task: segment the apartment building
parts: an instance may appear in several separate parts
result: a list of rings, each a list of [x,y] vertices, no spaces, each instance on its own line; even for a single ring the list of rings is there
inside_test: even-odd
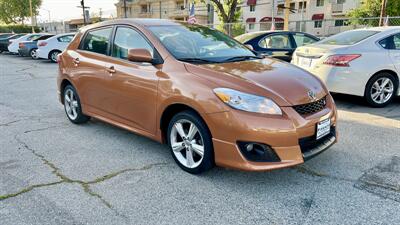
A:
[[[311,33],[318,36],[326,36],[338,33],[352,28],[350,27],[345,19],[348,12],[353,9],[359,6],[361,0],[292,0],[290,4],[289,30],[294,31],[301,31]],[[273,0],[245,0],[242,5],[243,9],[243,20],[246,24],[246,32],[265,30],[271,29],[272,13],[275,15],[275,25],[276,29],[283,29],[284,8],[284,0],[276,0],[275,2],[274,13],[272,10]]]
[[[126,0],[126,9],[128,18],[158,18],[167,19],[187,21],[189,14],[189,4],[192,1],[186,0]],[[205,24],[210,23],[211,16],[208,16],[208,9],[205,3],[198,2],[195,6],[195,11],[197,22],[201,24]],[[120,0],[119,2],[115,4],[117,11],[117,17],[122,18],[124,17],[125,10],[124,9],[124,1]]]

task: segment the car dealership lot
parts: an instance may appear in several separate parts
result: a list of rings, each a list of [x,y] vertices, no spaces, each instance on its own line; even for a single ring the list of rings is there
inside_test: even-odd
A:
[[[298,167],[269,172],[253,173],[216,168],[202,175],[191,175],[181,170],[174,162],[167,147],[145,138],[96,120],[84,125],[75,125],[69,122],[56,96],[56,85],[57,65],[46,61],[38,61],[1,53],[0,61],[0,224],[197,224],[400,224],[400,118],[400,98],[384,109],[375,109],[364,106],[361,99],[342,95],[334,95],[339,111],[339,143],[320,155]]]

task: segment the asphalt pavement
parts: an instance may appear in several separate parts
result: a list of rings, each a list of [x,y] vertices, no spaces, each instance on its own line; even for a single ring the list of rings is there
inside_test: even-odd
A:
[[[69,122],[57,98],[56,87],[57,65],[46,61],[38,61],[0,53],[0,225],[94,224],[258,224],[400,224],[400,98],[384,109],[375,109],[365,106],[360,98],[343,95],[334,95],[339,111],[339,142],[330,149],[302,165],[292,168],[266,172],[244,172],[220,168],[216,168],[202,175],[191,175],[181,170],[174,162],[167,147],[145,138],[96,120],[83,125],[75,125]]]

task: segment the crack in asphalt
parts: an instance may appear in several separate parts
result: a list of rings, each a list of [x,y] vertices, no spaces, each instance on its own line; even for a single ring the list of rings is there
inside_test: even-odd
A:
[[[87,181],[79,180],[70,178],[62,173],[60,169],[53,163],[51,161],[47,160],[45,156],[39,153],[28,145],[27,143],[23,141],[15,134],[14,138],[17,142],[39,159],[52,170],[52,173],[56,175],[60,180],[56,182],[37,184],[26,187],[21,190],[17,192],[0,196],[0,201],[19,196],[20,195],[31,191],[38,188],[47,187],[65,183],[73,183],[78,184],[82,187],[83,191],[89,195],[98,199],[107,207],[112,210],[115,214],[124,218],[124,219],[128,219],[128,217],[120,213],[113,207],[111,203],[106,200],[98,193],[97,193],[90,188],[90,185],[100,183],[113,178],[120,175],[124,173],[138,171],[144,171],[149,170],[156,166],[161,166],[171,164],[169,163],[154,163],[146,165],[142,167],[136,168],[129,168],[114,172],[94,179],[95,180]],[[44,130],[41,129],[29,131],[31,132],[40,130]]]
[[[8,126],[14,123],[16,123],[22,120],[15,120],[13,121],[12,121],[5,123],[0,124],[0,126]]]
[[[36,77],[34,74],[28,71],[27,70],[35,68],[36,68],[38,67],[34,64],[31,65],[31,66],[14,71],[17,73],[24,73],[28,75],[32,78],[35,79]]]
[[[337,180],[354,183],[355,182],[358,180],[348,178],[340,177],[335,176],[317,171],[314,170],[305,166],[297,166],[293,168],[298,172],[316,177],[318,177],[330,179]]]

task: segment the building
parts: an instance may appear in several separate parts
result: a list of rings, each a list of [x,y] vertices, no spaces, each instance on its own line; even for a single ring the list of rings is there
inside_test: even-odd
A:
[[[74,32],[78,31],[81,27],[85,26],[83,18],[78,18],[80,19],[72,19],[68,21],[64,21],[64,31],[68,33],[70,32]],[[99,22],[104,21],[109,19],[107,18],[94,17],[90,18],[87,24],[90,24]]]
[[[351,29],[346,20],[346,15],[350,10],[359,6],[361,0],[292,0],[290,4],[289,30],[294,31],[301,31],[311,33],[318,36],[327,36]],[[283,29],[284,13],[284,0],[276,0],[275,3],[274,12],[272,12],[272,8],[273,0],[245,0],[242,5],[243,9],[243,20],[246,24],[246,32],[265,30],[271,29],[272,13],[275,15],[275,25],[276,29]]]
[[[40,27],[41,31],[47,33],[57,34],[61,33],[65,33],[65,27],[64,22],[53,21],[51,22],[41,22],[36,25],[39,27]]]
[[[192,1],[186,0],[126,0],[126,12],[128,18],[156,18],[178,20],[187,21],[189,14],[189,3]],[[208,6],[204,3],[198,2],[195,6],[195,12],[196,18],[198,23],[203,24],[212,23],[213,13],[208,14]],[[120,0],[115,5],[117,9],[117,18],[125,18],[124,0]]]

